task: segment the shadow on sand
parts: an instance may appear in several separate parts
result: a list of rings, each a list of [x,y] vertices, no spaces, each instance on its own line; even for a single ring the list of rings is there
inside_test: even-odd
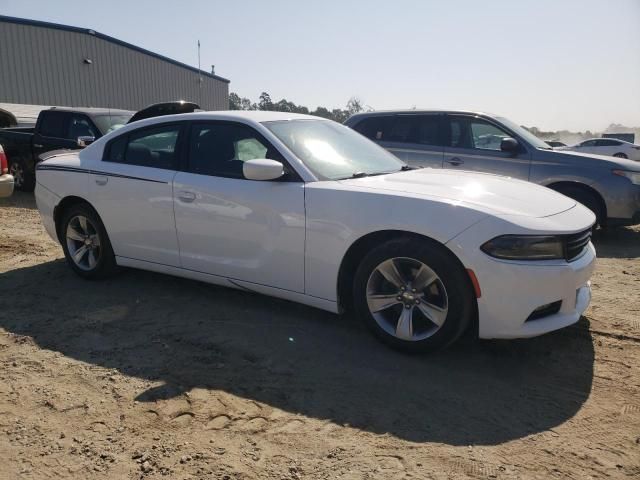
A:
[[[72,358],[121,371],[126,375],[165,382],[163,386],[143,392],[136,399],[146,402],[176,396],[194,387],[218,389],[291,412],[417,442],[432,441],[455,445],[500,443],[552,428],[572,417],[586,400],[591,389],[594,352],[586,318],[575,326],[538,338],[520,341],[460,343],[441,353],[428,356],[406,356],[390,350],[379,343],[356,321],[291,303],[262,296],[145,272],[128,271],[106,282],[87,282],[75,277],[62,260],[7,272],[0,276],[0,291],[13,295],[0,295],[0,326],[9,332],[31,336],[41,348],[57,351]]]

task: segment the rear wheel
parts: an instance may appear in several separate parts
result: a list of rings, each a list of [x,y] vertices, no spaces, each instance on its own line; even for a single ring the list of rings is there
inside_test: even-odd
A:
[[[457,339],[469,325],[473,314],[473,295],[467,274],[450,252],[433,242],[411,239],[400,239],[387,242],[374,249],[365,256],[357,270],[354,281],[354,305],[356,313],[379,339],[391,346],[405,351],[426,352],[445,347]]]
[[[92,279],[98,279],[105,278],[113,274],[117,270],[114,254],[104,226],[92,208],[85,204],[77,204],[64,211],[60,226],[60,237],[65,256],[72,269],[83,278]]]
[[[14,178],[14,188],[21,191],[31,192],[35,189],[35,174],[27,169],[24,161],[20,158],[10,160],[9,172]]]
[[[624,153],[620,152],[615,154],[612,156],[619,158],[627,159],[629,157]]]

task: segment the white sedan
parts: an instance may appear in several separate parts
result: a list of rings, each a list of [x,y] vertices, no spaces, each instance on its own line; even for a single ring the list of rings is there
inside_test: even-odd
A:
[[[561,150],[567,150],[579,152],[610,156],[640,161],[640,146],[632,143],[612,138],[596,138],[594,139],[589,139],[572,146],[560,147],[556,149]]]
[[[471,327],[482,338],[511,338],[535,336],[575,323],[590,302],[590,279],[596,255],[589,238],[595,215],[572,199],[530,183],[492,175],[467,172],[411,168],[358,133],[334,122],[304,115],[267,112],[202,112],[154,118],[130,124],[105,136],[82,151],[55,155],[37,166],[36,200],[46,229],[61,244],[71,269],[89,279],[106,277],[122,266],[160,272],[283,298],[333,312],[352,310],[387,344],[407,350],[428,351],[448,345]]]

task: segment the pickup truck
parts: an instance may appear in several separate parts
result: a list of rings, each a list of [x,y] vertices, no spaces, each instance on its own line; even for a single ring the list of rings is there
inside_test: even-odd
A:
[[[109,109],[85,108],[69,108],[53,107],[40,113],[34,128],[8,128],[0,129],[0,144],[3,148],[8,162],[9,173],[13,176],[15,189],[26,191],[33,191],[35,184],[35,166],[39,161],[40,155],[53,150],[64,149],[77,149],[82,148],[111,131],[127,123],[134,113],[133,111]]]

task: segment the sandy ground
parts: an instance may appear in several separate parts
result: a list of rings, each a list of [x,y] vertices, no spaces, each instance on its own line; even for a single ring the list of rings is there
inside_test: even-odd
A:
[[[594,300],[585,317],[575,326],[535,339],[507,342],[464,342],[433,356],[404,356],[381,346],[355,321],[283,301],[150,273],[129,270],[106,282],[83,282],[63,263],[61,248],[45,235],[31,195],[18,194],[0,202],[0,478],[112,478],[241,479],[554,478],[640,478],[640,228],[618,230],[596,241],[600,259],[594,279]]]

